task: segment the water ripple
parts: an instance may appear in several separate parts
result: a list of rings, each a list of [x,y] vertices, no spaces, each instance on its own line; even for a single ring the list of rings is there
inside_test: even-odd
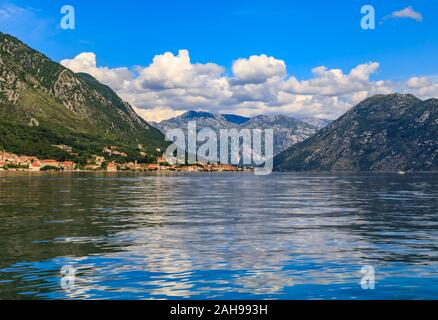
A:
[[[276,174],[265,178],[238,173],[220,174],[172,174],[168,175],[118,174],[44,174],[30,177],[25,174],[0,174],[0,298],[92,299],[264,299],[370,299],[435,299],[438,295],[438,175],[345,174],[333,175]],[[376,269],[376,291],[361,290],[361,267],[371,264]],[[60,269],[68,264],[76,269],[74,289],[62,290]]]

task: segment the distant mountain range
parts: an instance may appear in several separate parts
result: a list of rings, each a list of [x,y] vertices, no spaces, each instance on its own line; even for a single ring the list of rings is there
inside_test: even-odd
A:
[[[145,146],[145,151],[152,152],[167,145],[161,132],[151,126],[136,114],[129,104],[121,100],[110,88],[100,83],[88,74],[76,74],[29,47],[14,37],[0,33],[0,148],[16,153],[60,159],[69,158],[69,153],[52,146],[59,144],[69,145],[77,152],[84,155],[100,153],[104,145],[113,145],[135,154],[137,146],[141,144]]]
[[[131,159],[162,150],[168,145],[163,135],[169,129],[179,128],[187,130],[188,121],[197,121],[198,131],[207,127],[217,131],[221,129],[274,129],[274,162],[276,170],[322,171],[438,171],[438,99],[422,101],[414,96],[401,94],[377,95],[362,102],[335,121],[311,118],[297,119],[283,115],[262,115],[251,118],[230,114],[216,114],[192,111],[171,119],[151,125],[137,115],[129,104],[123,101],[107,86],[100,83],[90,75],[81,73],[76,74],[29,47],[14,37],[0,33],[0,149],[15,153],[62,160],[78,157],[86,158],[94,154],[101,154],[104,146],[116,146],[128,154]],[[61,149],[55,145],[63,145],[69,147]],[[71,148],[73,152],[66,152]]]
[[[322,119],[321,119],[313,117],[299,117],[301,118],[296,118],[319,129],[321,129],[329,125],[334,120]]]
[[[421,100],[412,95],[396,94],[377,95],[363,101],[337,120],[308,139],[280,153],[274,160],[276,170],[314,171],[438,171],[438,99]]]
[[[228,114],[223,115],[204,112],[189,111],[180,116],[163,121],[159,123],[150,123],[164,133],[171,129],[180,128],[187,131],[187,126],[189,121],[196,121],[198,130],[205,128],[210,128],[218,133],[220,129],[274,129],[274,154],[278,154],[292,145],[305,140],[317,132],[323,126],[329,123],[329,120],[321,120],[313,118],[307,118],[302,121],[294,118],[283,115],[261,115],[253,118],[243,117],[238,115]]]
[[[233,123],[241,125],[249,121],[250,119],[250,118],[237,115],[231,114],[223,114],[222,117],[226,120]]]

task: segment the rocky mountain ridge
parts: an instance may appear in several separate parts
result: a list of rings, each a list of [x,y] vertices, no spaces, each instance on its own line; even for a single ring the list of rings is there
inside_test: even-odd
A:
[[[391,94],[389,95],[377,95],[365,100],[338,119],[308,139],[287,149],[276,157],[274,162],[276,170],[302,171],[438,171],[438,99],[432,99],[423,101],[410,94]]]
[[[0,33],[0,146],[14,152],[30,154],[30,151],[39,153],[56,152],[50,145],[69,142],[76,149],[87,149],[89,144],[96,145],[113,144],[128,148],[141,144],[152,150],[166,145],[163,135],[135,113],[132,107],[121,99],[108,87],[100,83],[90,75],[81,73],[76,74],[29,47],[14,37]],[[29,143],[29,132],[38,141],[37,145]],[[21,136],[15,132],[24,132]]]
[[[223,115],[206,112],[188,111],[183,115],[157,123],[151,123],[157,128],[161,130],[164,134],[171,129],[180,128],[187,132],[187,126],[189,121],[196,121],[198,131],[206,128],[210,128],[217,132],[221,129],[262,129],[260,130],[270,129],[274,129],[274,153],[276,154],[286,149],[294,144],[305,140],[317,132],[319,128],[297,119],[283,115],[262,115],[251,118],[242,117],[237,115]]]

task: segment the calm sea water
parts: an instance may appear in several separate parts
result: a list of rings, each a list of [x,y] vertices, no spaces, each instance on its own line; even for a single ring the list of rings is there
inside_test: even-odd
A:
[[[7,299],[242,299],[438,299],[438,174],[355,174],[335,175],[279,174],[263,177],[240,173],[155,175],[135,174],[0,174],[0,299]],[[375,290],[361,289],[361,267],[369,265],[375,269]],[[71,274],[61,275],[62,266],[69,266],[76,271],[73,284]]]

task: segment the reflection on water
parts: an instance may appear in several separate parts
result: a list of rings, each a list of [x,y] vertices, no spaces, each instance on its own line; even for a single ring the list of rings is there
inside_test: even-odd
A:
[[[263,177],[239,173],[154,175],[132,174],[0,174],[0,299],[80,298],[109,299],[317,299],[326,298],[353,299],[438,298],[438,174],[424,174],[399,176],[392,174],[329,175],[279,174]],[[372,291],[361,290],[361,268],[364,264],[374,266],[376,273],[376,289]],[[62,290],[60,269],[66,264],[76,268],[75,286],[69,290]]]

